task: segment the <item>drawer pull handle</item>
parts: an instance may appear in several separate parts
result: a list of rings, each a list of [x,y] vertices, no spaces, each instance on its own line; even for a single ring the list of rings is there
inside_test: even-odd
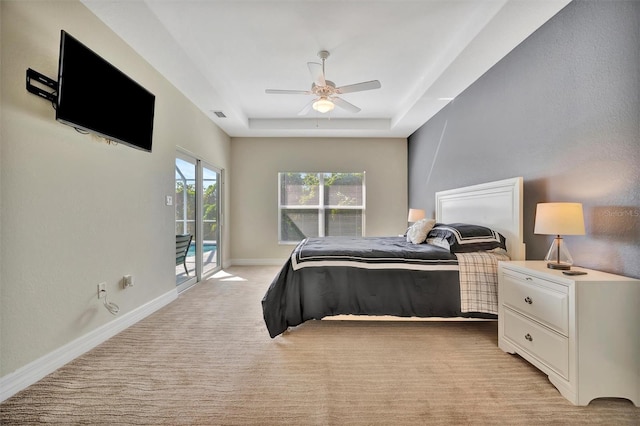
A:
[[[533,340],[532,336],[528,333],[524,336],[527,341],[532,342]]]
[[[524,278],[528,281],[532,281],[534,280],[530,277],[529,277]]]
[[[526,303],[531,305],[533,302],[531,298],[527,296],[524,300]]]

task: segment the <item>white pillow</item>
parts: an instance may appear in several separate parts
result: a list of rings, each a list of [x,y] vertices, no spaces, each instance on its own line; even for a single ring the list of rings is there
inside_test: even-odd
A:
[[[407,232],[407,242],[410,242],[414,244],[420,244],[424,242],[430,230],[432,229],[436,222],[435,219],[421,219],[412,225]]]
[[[426,239],[426,243],[429,244],[439,247],[440,247],[449,251],[450,249],[450,244],[446,238],[442,237],[429,237]]]

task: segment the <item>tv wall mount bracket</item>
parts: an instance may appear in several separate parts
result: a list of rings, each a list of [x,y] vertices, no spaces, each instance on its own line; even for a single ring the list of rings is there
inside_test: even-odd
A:
[[[56,102],[58,86],[58,81],[52,79],[30,68],[26,72],[26,87],[27,91],[46,99],[52,102]],[[47,91],[42,87],[34,85],[32,81],[39,83],[43,86],[53,89],[52,93]]]

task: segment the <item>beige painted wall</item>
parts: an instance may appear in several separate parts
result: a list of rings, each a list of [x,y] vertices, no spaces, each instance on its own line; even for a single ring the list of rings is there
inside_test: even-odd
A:
[[[229,170],[231,152],[229,138],[78,1],[11,1],[1,0],[1,45],[0,192],[1,198],[0,221],[0,290],[1,302],[0,375],[4,376],[115,319],[96,298],[96,284],[107,282],[109,300],[118,304],[123,315],[175,289],[174,248],[174,209],[164,205],[164,196],[174,194],[174,163],[176,144],[199,155],[214,165]],[[57,122],[51,104],[25,90],[25,71],[30,67],[52,78],[56,78],[60,29],[65,29],[156,95],[153,153],[147,153],[124,146],[111,146]],[[133,274],[135,286],[125,291],[118,287],[123,274]],[[223,240],[226,246],[230,244],[228,232]]]
[[[277,173],[287,171],[330,172],[355,172],[366,171],[366,236],[396,235],[406,230],[407,210],[407,139],[308,138],[233,138],[231,145],[232,158],[231,169],[231,210],[233,215],[231,227],[232,243],[231,261],[235,263],[258,264],[278,263],[285,260],[293,249],[292,245],[278,245],[277,226]]]

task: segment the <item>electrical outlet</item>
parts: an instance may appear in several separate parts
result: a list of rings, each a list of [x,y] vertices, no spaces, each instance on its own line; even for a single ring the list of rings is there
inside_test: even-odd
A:
[[[122,280],[123,288],[127,288],[133,286],[133,279],[131,275],[124,275]]]
[[[99,299],[106,297],[106,282],[103,282],[97,285],[97,294]]]

